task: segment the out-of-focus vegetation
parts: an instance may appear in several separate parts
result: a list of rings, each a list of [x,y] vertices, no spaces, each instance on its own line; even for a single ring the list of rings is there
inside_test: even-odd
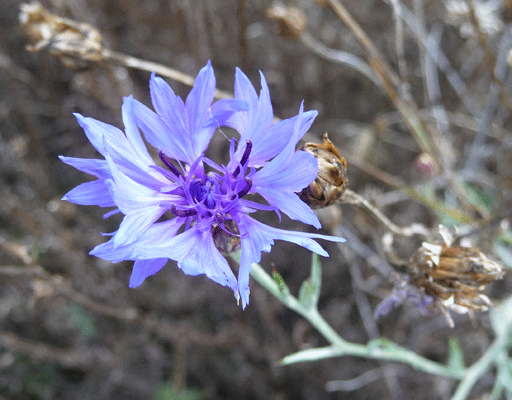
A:
[[[101,59],[74,65],[45,51],[27,52],[29,41],[18,21],[22,1],[0,2],[0,394],[5,399],[371,399],[448,399],[455,391],[459,381],[418,372],[404,365],[349,357],[285,366],[276,363],[288,354],[328,344],[309,324],[252,281],[250,306],[243,312],[229,290],[202,278],[185,276],[172,262],[136,290],[127,288],[132,263],[112,264],[89,256],[87,252],[105,239],[99,233],[114,231],[120,220],[102,218],[102,209],[72,205],[59,199],[86,177],[59,161],[57,155],[89,158],[98,156],[71,113],[75,112],[121,127],[121,98],[130,94],[149,105],[149,73]],[[296,9],[280,9],[270,0],[44,0],[41,4],[54,14],[96,27],[107,49],[165,65],[193,76],[211,58],[219,89],[232,92],[235,66],[240,67],[258,85],[260,69],[265,73],[277,117],[295,116],[303,98],[307,109],[317,109],[320,114],[306,140],[319,142],[325,130],[348,164],[349,188],[368,199],[398,226],[420,223],[435,230],[440,222],[462,229],[465,245],[474,245],[509,268],[512,263],[511,217],[512,187],[511,84],[508,61],[512,41],[510,1],[448,1],[348,0],[345,14],[322,1],[304,0],[284,3]],[[496,340],[509,341],[499,325],[506,322],[508,303],[490,313],[476,313],[474,320],[454,313],[454,329],[448,327],[442,314],[422,315],[407,303],[376,322],[372,311],[392,290],[395,270],[387,263],[380,240],[387,229],[364,210],[338,205],[319,211],[325,230],[348,238],[342,247],[323,242],[332,257],[322,260],[322,291],[318,302],[320,313],[345,340],[362,344],[382,336],[430,360],[441,362],[463,358],[467,367],[479,360]],[[281,242],[260,263],[269,272],[274,268],[295,296],[310,273],[309,253]],[[468,398],[486,398],[496,381],[511,385],[501,367],[481,375]],[[508,275],[488,287],[486,293],[496,304],[510,296],[512,280]],[[394,251],[405,260],[422,244],[418,239],[395,237]],[[230,142],[218,134],[211,146],[212,158],[223,161]],[[186,97],[189,86],[171,81],[176,93]],[[507,353],[496,354],[496,365],[508,365]],[[282,226],[296,229],[300,227],[284,217]],[[362,28],[359,32],[347,15],[347,11]]]

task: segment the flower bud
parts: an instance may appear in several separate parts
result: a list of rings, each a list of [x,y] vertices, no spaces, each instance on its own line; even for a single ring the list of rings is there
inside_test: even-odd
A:
[[[306,143],[302,150],[311,154],[318,160],[318,176],[309,186],[305,188],[298,194],[301,199],[313,209],[322,208],[330,205],[341,198],[348,184],[346,173],[347,169],[346,160],[340,155],[335,147],[328,137],[328,133],[324,133],[323,144]]]

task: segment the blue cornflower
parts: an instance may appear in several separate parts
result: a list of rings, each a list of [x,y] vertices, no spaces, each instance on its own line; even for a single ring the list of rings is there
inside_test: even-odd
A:
[[[251,264],[260,261],[262,251],[269,252],[274,240],[284,240],[298,244],[324,256],[329,256],[313,238],[320,238],[333,241],[344,241],[336,237],[277,229],[257,221],[248,215],[258,210],[272,210],[319,228],[320,224],[314,213],[296,194],[313,181],[318,173],[317,161],[312,155],[295,149],[297,143],[310,127],[318,112],[312,111],[304,112],[302,104],[296,117],[273,124],[273,113],[267,84],[261,73],[261,91],[259,96],[246,76],[237,68],[235,86],[235,99],[221,100],[213,103],[216,80],[209,62],[199,73],[185,102],[161,79],[152,75],[150,82],[151,101],[156,112],[130,97],[124,98],[122,113],[125,132],[99,121],[76,114],[78,121],[92,144],[105,159],[83,159],[60,156],[62,161],[99,179],[78,186],[65,195],[64,199],[79,204],[115,208],[105,216],[121,212],[124,216],[119,228],[108,241],[94,248],[90,254],[110,261],[135,260],[129,286],[137,287],[149,276],[159,271],[169,259],[177,261],[179,267],[188,275],[204,274],[217,283],[230,287],[245,308],[249,300],[249,275]],[[230,147],[230,160],[227,166],[217,164],[204,155],[214,131],[220,126],[229,126],[241,133],[238,142],[233,137]],[[237,279],[221,251],[227,252],[241,248],[241,260]],[[139,132],[139,127],[147,141],[159,151],[160,166],[151,157]],[[247,198],[251,194],[260,194],[268,204],[262,204]]]

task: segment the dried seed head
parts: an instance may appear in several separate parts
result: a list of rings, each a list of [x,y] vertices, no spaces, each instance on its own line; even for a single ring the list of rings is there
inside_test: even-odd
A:
[[[335,147],[328,137],[328,133],[324,133],[323,144],[306,143],[302,150],[312,154],[318,160],[318,176],[309,186],[305,188],[298,194],[301,199],[313,209],[321,208],[331,205],[343,195],[348,184],[346,173],[347,169],[346,160],[340,155]]]
[[[307,19],[304,13],[299,9],[295,7],[286,7],[282,5],[274,5],[267,9],[267,16],[277,21],[281,35],[290,38],[298,38],[306,28],[307,24]]]
[[[41,50],[45,50],[59,59],[66,67],[76,69],[82,69],[101,60],[103,48],[101,35],[99,31],[90,25],[63,18],[56,15],[52,14],[47,10],[38,2],[21,5],[21,12],[19,16],[20,23],[26,34],[35,44],[27,46],[28,51],[36,52]]]
[[[486,284],[503,277],[504,272],[502,266],[488,258],[479,249],[457,246],[453,246],[453,236],[441,225],[439,229],[443,240],[442,244],[424,242],[410,260],[408,271],[411,283],[416,286],[423,289],[425,293],[438,299],[438,305],[444,308],[446,312],[450,309],[461,314],[470,310],[477,311],[485,311],[493,304],[482,292]]]
[[[395,287],[390,295],[380,303],[375,312],[376,316],[387,314],[395,306],[406,301],[415,305],[419,311],[423,313],[436,310],[442,312],[449,326],[453,328],[454,322],[450,315],[450,311],[461,313],[486,310],[493,305],[488,297],[482,293],[486,284],[503,277],[504,271],[501,265],[491,260],[478,249],[471,247],[454,246],[454,235],[443,226],[439,224],[439,233],[442,239],[438,242],[425,242],[417,250],[409,260],[402,260],[395,256],[391,248],[392,240],[383,240],[388,256],[388,260],[397,267],[405,267],[406,274],[394,276]]]

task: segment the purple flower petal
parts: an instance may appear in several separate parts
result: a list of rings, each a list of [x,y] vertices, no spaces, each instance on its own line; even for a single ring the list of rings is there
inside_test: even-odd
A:
[[[309,128],[313,118],[303,123],[303,108],[302,104],[298,116],[295,122],[292,137],[281,153],[253,175],[252,180],[252,192],[258,193],[264,197],[268,203],[276,207],[293,219],[308,223],[320,229],[320,222],[309,206],[302,202],[295,193],[306,187],[318,176],[318,165],[316,159],[311,154],[301,151],[295,152],[295,144],[303,134],[302,130]]]
[[[188,113],[188,121],[190,132],[196,132],[202,128],[205,121],[205,116],[214,98],[215,90],[215,76],[210,61],[208,61],[207,65],[201,69],[197,76],[192,89],[186,99],[186,105]],[[206,142],[205,138],[195,137],[196,140],[203,142],[197,147],[200,148],[206,149],[210,138]],[[202,151],[196,154],[196,159],[202,152]]]
[[[185,221],[181,218],[176,218],[168,221],[156,223],[146,230],[143,237],[132,243],[125,245],[115,246],[113,237],[108,241],[97,246],[89,254],[111,261],[116,262],[124,260],[151,259],[158,258],[152,251],[152,247],[165,246],[176,234]]]
[[[127,213],[124,217],[114,238],[114,246],[128,245],[136,240],[153,224],[167,211],[158,204],[152,206],[148,206],[137,210],[135,212]]]
[[[86,159],[70,157],[60,156],[58,157],[65,163],[72,166],[77,169],[88,174],[93,175],[99,178],[107,178],[111,177],[110,171],[106,160],[94,159]]]
[[[290,141],[290,137],[299,116],[295,116],[295,117],[279,121],[270,127],[265,136],[260,142],[260,146],[253,152],[249,165],[252,166],[260,166],[264,165],[264,161],[270,160],[282,152],[283,150]],[[297,141],[292,142],[294,147],[310,127],[317,115],[317,111],[308,111],[303,113],[301,121],[302,124],[299,129],[302,134],[297,139]]]
[[[157,240],[152,243],[148,243],[142,249],[139,245],[135,251],[136,257],[140,257],[144,254],[150,254],[156,258],[167,258],[178,261],[178,267],[182,269],[185,274],[190,275],[197,275],[204,274],[210,279],[224,286],[229,286],[235,293],[238,293],[238,285],[234,275],[226,260],[216,248],[210,231],[199,231],[197,227],[193,227],[178,235],[164,240]]]
[[[168,260],[164,258],[159,259],[143,260],[139,260],[135,261],[129,283],[129,288],[134,288],[140,285],[147,277],[155,274],[162,269]]]
[[[96,205],[102,207],[114,207],[116,205],[111,195],[108,187],[103,179],[99,179],[94,181],[81,184],[67,193],[62,199],[76,204],[85,205]]]
[[[149,143],[156,148],[163,151],[168,157],[189,163],[193,162],[193,157],[189,156],[183,135],[179,130],[169,126],[163,119],[163,118],[135,99],[133,102],[133,113],[137,124],[144,134],[144,136]]]
[[[204,274],[210,279],[224,286],[230,287],[237,296],[238,290],[238,283],[230,267],[226,260],[216,248],[210,231],[205,231],[202,232],[191,229],[187,232],[193,231],[195,237],[190,242],[187,254],[178,262],[178,266],[187,274],[192,275]]]
[[[215,79],[210,62],[199,73],[185,103],[181,100],[163,80],[152,74],[150,82],[151,99],[156,113],[130,96],[124,99],[122,111],[125,132],[96,120],[77,115],[78,120],[92,144],[105,159],[91,160],[61,157],[62,161],[100,179],[79,185],[65,196],[67,200],[80,204],[116,207],[105,216],[120,212],[124,215],[121,224],[108,241],[95,247],[89,254],[111,261],[135,260],[129,286],[135,287],[160,270],[168,259],[175,260],[184,273],[191,275],[203,274],[216,283],[230,287],[245,308],[249,301],[249,275],[252,263],[260,261],[262,251],[268,252],[276,239],[295,243],[323,255],[328,255],[314,239],[341,241],[345,239],[322,235],[276,229],[261,223],[249,216],[252,212],[282,211],[292,218],[320,227],[314,212],[295,195],[317,177],[318,169],[315,157],[295,149],[296,144],[309,128],[316,115],[315,111],[304,112],[302,104],[297,117],[274,124],[269,92],[265,79],[261,73],[261,90],[259,96],[247,77],[237,69],[235,88],[236,99],[220,100],[212,105],[215,91]],[[214,131],[225,124],[239,130],[240,138],[235,151],[235,140],[231,141],[228,166],[220,165],[204,155]],[[241,262],[237,279],[226,260],[218,249],[224,246],[217,241],[223,234],[241,238]],[[147,141],[159,151],[160,160],[156,164],[147,149],[139,128]],[[248,193],[260,194],[267,201],[268,205],[245,199]],[[219,235],[219,227],[226,230]]]
[[[139,165],[148,167],[155,164],[149,153],[139,131],[138,127],[137,127],[133,110],[134,106],[134,100],[132,96],[128,96],[123,99],[122,111],[123,123],[124,123],[127,140],[130,144],[133,150],[133,153],[136,157],[136,159],[140,160]]]
[[[222,126],[226,126],[227,122],[233,115],[237,115],[239,111],[247,111],[249,108],[248,104],[244,101],[233,99],[222,99],[215,102],[211,107],[209,112],[210,116],[206,121],[203,127],[205,129],[213,128],[216,129]]]
[[[185,104],[179,96],[176,96],[170,86],[162,79],[152,74],[150,82],[150,90],[152,103],[155,110],[165,124],[168,131],[167,136],[172,137],[172,144],[166,143],[167,147],[158,144],[157,142],[153,143],[148,139],[154,146],[164,151],[169,157],[185,161],[189,161],[187,158],[192,150],[190,133],[187,116],[188,114]],[[182,156],[178,157],[174,152],[176,152]]]

